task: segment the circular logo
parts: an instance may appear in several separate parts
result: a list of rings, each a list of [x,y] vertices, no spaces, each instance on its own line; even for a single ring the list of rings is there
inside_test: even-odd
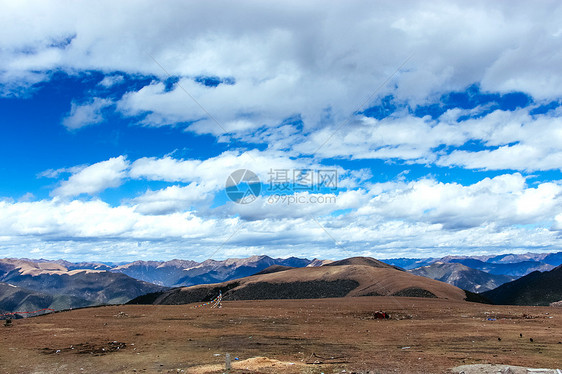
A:
[[[247,169],[239,169],[230,174],[226,181],[226,192],[229,199],[236,203],[243,204],[248,204],[257,199],[261,191],[261,183],[257,175],[253,172]]]

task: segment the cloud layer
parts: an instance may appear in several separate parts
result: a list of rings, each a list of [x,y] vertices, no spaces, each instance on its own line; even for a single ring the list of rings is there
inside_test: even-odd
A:
[[[558,2],[405,2],[245,1],[191,2],[103,1],[89,3],[49,2],[4,2],[0,16],[0,98],[25,101],[48,86],[61,84],[59,112],[54,125],[66,141],[96,133],[80,164],[72,166],[72,155],[56,157],[63,165],[47,165],[38,176],[55,178],[44,198],[34,198],[38,191],[17,191],[27,202],[10,196],[0,199],[0,246],[6,256],[20,256],[24,246],[45,257],[92,257],[103,260],[109,249],[115,259],[179,257],[201,259],[220,250],[218,257],[264,253],[283,256],[340,257],[345,255],[404,256],[436,256],[453,253],[541,250],[559,249],[562,226],[562,73],[562,5]],[[339,183],[338,190],[287,191],[287,195],[300,203],[290,204],[267,191],[249,205],[229,201],[224,190],[228,175],[238,169],[251,169],[266,186],[274,170],[337,169]],[[139,149],[122,137],[141,134],[168,132],[189,140],[182,158],[176,155],[178,144]],[[104,153],[91,150],[113,137],[120,146]],[[6,126],[21,126],[17,119]]]
[[[212,197],[224,192],[221,181],[243,156],[227,153],[207,162],[220,164],[208,170],[202,162],[165,157],[129,161],[122,156],[82,168],[73,174],[54,191],[57,196],[68,197],[88,193],[94,197],[84,200],[53,199],[27,202],[0,202],[0,236],[6,246],[22,237],[40,247],[70,240],[80,242],[80,250],[92,251],[104,243],[116,242],[128,249],[120,256],[136,252],[137,243],[149,243],[155,252],[199,259],[226,245],[225,253],[244,255],[258,253],[265,248],[278,253],[289,247],[301,254],[340,255],[343,248],[349,255],[408,256],[414,253],[435,256],[469,251],[538,250],[560,243],[560,212],[562,208],[562,182],[545,182],[531,187],[520,173],[503,174],[464,186],[457,183],[445,183],[426,178],[413,181],[399,181],[371,184],[368,189],[352,185],[331,193],[296,192],[286,195],[296,197],[293,203],[273,198],[276,194],[264,194],[251,204],[237,204],[229,202],[216,208],[210,206]],[[125,180],[138,180],[144,178],[166,180],[175,184],[161,189],[149,190],[137,197],[112,206],[95,197],[104,188],[116,187]],[[270,155],[254,152],[253,157],[264,160]],[[206,175],[207,171],[216,174],[215,183]]]
[[[394,91],[398,98],[421,103],[438,93],[461,89],[475,82],[481,82],[483,90],[497,92],[523,91],[540,100],[562,95],[562,82],[556,67],[562,60],[562,32],[559,25],[562,8],[558,3],[529,4],[525,2],[493,3],[477,1],[470,4],[446,2],[425,3],[367,3],[359,1],[326,4],[322,1],[257,3],[253,1],[206,3],[170,2],[165,8],[147,1],[117,3],[104,1],[86,5],[57,2],[46,5],[38,0],[23,4],[7,5],[0,19],[6,31],[1,43],[3,82],[10,83],[37,80],[36,72],[64,69],[69,71],[84,70],[120,71],[165,77],[169,74],[180,77],[180,83],[230,131],[269,124],[274,125],[293,114],[300,113],[308,126],[316,126],[322,118],[322,111],[328,109],[336,122],[345,119],[413,53],[412,59],[381,93]],[[221,132],[212,121],[206,121],[199,107],[189,101],[179,87],[165,93],[161,84],[154,84],[126,96],[121,104],[123,110],[133,113],[152,111],[146,123],[157,126],[167,123],[200,121],[191,128],[199,132]],[[231,77],[235,83],[209,87],[196,83],[195,78],[200,76]],[[22,19],[34,19],[30,28]],[[239,114],[247,115],[243,126]]]

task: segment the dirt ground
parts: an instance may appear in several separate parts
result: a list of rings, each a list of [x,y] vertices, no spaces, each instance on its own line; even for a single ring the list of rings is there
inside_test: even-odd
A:
[[[170,306],[115,306],[83,309],[14,321],[12,327],[0,326],[0,373],[225,373],[225,354],[230,353],[232,364],[231,373],[445,373],[455,366],[471,364],[505,364],[531,367],[562,368],[562,308],[494,306],[466,302],[398,297],[359,297],[315,300],[281,300],[224,302],[222,309],[194,308],[190,305]],[[373,319],[373,312],[384,309],[392,317],[387,320]]]

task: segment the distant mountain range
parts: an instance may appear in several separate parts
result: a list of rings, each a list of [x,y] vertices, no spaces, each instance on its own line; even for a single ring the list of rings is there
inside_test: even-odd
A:
[[[142,296],[128,302],[134,304],[174,305],[210,301],[221,292],[224,300],[294,299],[305,299],[358,296],[396,296],[443,298],[454,300],[465,300],[469,295],[464,291],[449,284],[414,275],[371,258],[358,257],[334,262],[318,267],[308,267],[294,268],[278,265],[274,265],[255,275],[222,283],[178,288]]]
[[[562,265],[562,252],[555,253],[545,253],[509,254],[505,254],[491,257],[485,261],[483,258],[475,258],[486,262],[495,263],[513,263],[525,261],[533,261],[540,262],[554,266]]]
[[[542,272],[551,270],[562,263],[562,252],[556,253],[542,253],[510,254],[479,256],[448,256],[440,258],[417,258],[413,259],[407,258],[387,259],[381,261],[406,269],[414,274],[419,275],[446,282],[466,290],[479,293],[491,290],[499,286],[536,271]]]
[[[513,284],[512,280],[530,273],[535,277],[551,270],[562,263],[562,252],[537,254],[507,254],[496,256],[448,256],[443,258],[391,259],[381,261],[365,258],[355,258],[337,261],[317,259],[310,260],[292,257],[285,259],[257,256],[242,259],[212,260],[201,262],[186,260],[156,261],[138,261],[121,264],[89,262],[74,263],[63,260],[0,259],[0,309],[8,312],[33,310],[50,307],[61,309],[108,303],[122,303],[145,294],[164,291],[166,287],[180,287],[229,282],[259,273],[264,277],[274,277],[270,274],[288,271],[299,273],[292,268],[335,267],[352,265],[379,268],[407,269],[413,274],[448,283],[471,292],[496,291],[498,286]],[[538,301],[525,295],[514,299],[504,296],[507,288],[500,288],[501,293],[491,293],[489,297],[496,302],[535,302],[557,301],[555,292],[552,297],[539,297]],[[524,283],[515,283],[509,291],[510,296]],[[318,285],[328,293],[322,280]]]
[[[212,260],[210,259],[200,263],[192,261],[174,260],[164,262],[152,261],[138,261],[114,267],[109,271],[123,273],[137,279],[165,286],[186,286],[222,282],[252,275],[273,265],[278,265],[294,267],[305,267],[311,264],[314,260],[303,259],[292,257],[285,259],[275,259],[268,256],[252,256],[252,257],[241,259],[229,259],[221,261]]]
[[[292,257],[284,259],[261,255],[241,259],[236,258],[219,261],[210,259],[202,262],[175,259],[168,261],[137,261],[119,264],[87,262],[74,263],[62,260],[26,259],[18,260],[36,264],[41,263],[44,268],[48,264],[54,264],[51,266],[61,266],[68,271],[77,270],[106,271],[124,274],[136,279],[167,287],[187,286],[201,284],[221,282],[252,275],[272,265],[278,265],[294,267],[319,266],[332,261],[328,260],[311,260]]]
[[[11,259],[1,259],[0,264],[0,281],[3,285],[0,289],[0,309],[10,312],[19,311],[28,311],[55,306],[58,309],[72,308],[90,305],[123,303],[140,295],[161,290],[163,287],[135,279],[123,274],[109,272],[105,270],[78,269],[70,270],[61,264],[53,262],[35,262],[27,260]]]
[[[409,270],[407,271],[413,274],[426,277],[448,283],[469,291],[477,293],[491,290],[503,284],[514,280],[516,277],[505,275],[498,275],[492,274],[466,266],[460,263],[452,263],[434,262],[432,264]]]
[[[542,305],[546,306],[562,300],[562,266],[559,266],[552,270],[544,272],[535,271],[514,281],[504,284],[493,290],[485,292],[482,295],[496,304],[529,305]]]
[[[229,259],[222,261],[208,260],[201,263],[187,260],[155,261],[137,261],[126,264],[117,264],[86,262],[74,263],[62,260],[0,259],[0,282],[4,282],[0,288],[0,310],[7,312],[19,311],[23,312],[47,308],[64,309],[95,305],[124,303],[138,296],[162,290],[169,286],[185,286],[210,283],[216,283],[249,276],[273,265],[300,267],[319,265],[325,261],[294,258],[282,259],[274,259],[267,256],[255,256],[243,259]]]
[[[147,282],[167,287],[173,287],[222,282],[252,275],[273,265],[279,265],[293,267],[312,267],[334,262],[330,260],[315,259],[311,260],[292,257],[285,259],[262,255],[239,259],[228,259],[220,261],[210,259],[202,262],[176,259],[168,261],[137,261],[119,264],[88,262],[74,263],[62,260],[38,260],[24,259],[20,260],[35,263],[49,263],[59,265],[70,271],[79,270],[106,271],[125,274],[133,278]],[[500,284],[511,279],[525,275],[533,271],[548,271],[562,263],[562,252],[556,253],[528,254],[507,254],[492,256],[449,256],[441,258],[401,258],[381,260],[383,262],[408,270],[430,265],[434,263],[457,263],[494,275],[505,275],[510,277],[492,277],[493,281],[487,287],[482,280],[473,285],[467,284],[468,290],[478,290],[477,285],[485,286],[482,290],[492,286],[494,282]],[[451,274],[452,279],[456,276]]]
[[[515,277],[523,276],[534,271],[548,271],[562,264],[562,252],[556,253],[547,253],[507,254],[491,256],[448,256],[440,258],[399,258],[380,260],[382,261],[409,270],[433,264],[437,262],[444,263],[459,263],[474,269],[497,275],[505,275]]]
[[[523,276],[534,271],[546,271],[551,270],[556,266],[536,261],[530,261],[532,260],[509,263],[494,263],[484,262],[480,260],[472,259],[451,259],[447,262],[454,263],[459,263],[474,269],[480,270],[491,274],[512,276],[517,277]]]

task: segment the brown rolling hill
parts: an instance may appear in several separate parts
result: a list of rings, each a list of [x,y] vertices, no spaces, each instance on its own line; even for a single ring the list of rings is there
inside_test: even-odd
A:
[[[401,296],[438,298],[454,300],[466,300],[468,295],[465,291],[449,284],[412,274],[370,258],[354,258],[336,262],[320,267],[292,268],[286,269],[275,267],[251,276],[227,282],[180,288],[144,295],[130,301],[131,304],[145,304],[174,305],[209,301],[222,292],[224,300],[292,299],[304,299],[367,296]]]

